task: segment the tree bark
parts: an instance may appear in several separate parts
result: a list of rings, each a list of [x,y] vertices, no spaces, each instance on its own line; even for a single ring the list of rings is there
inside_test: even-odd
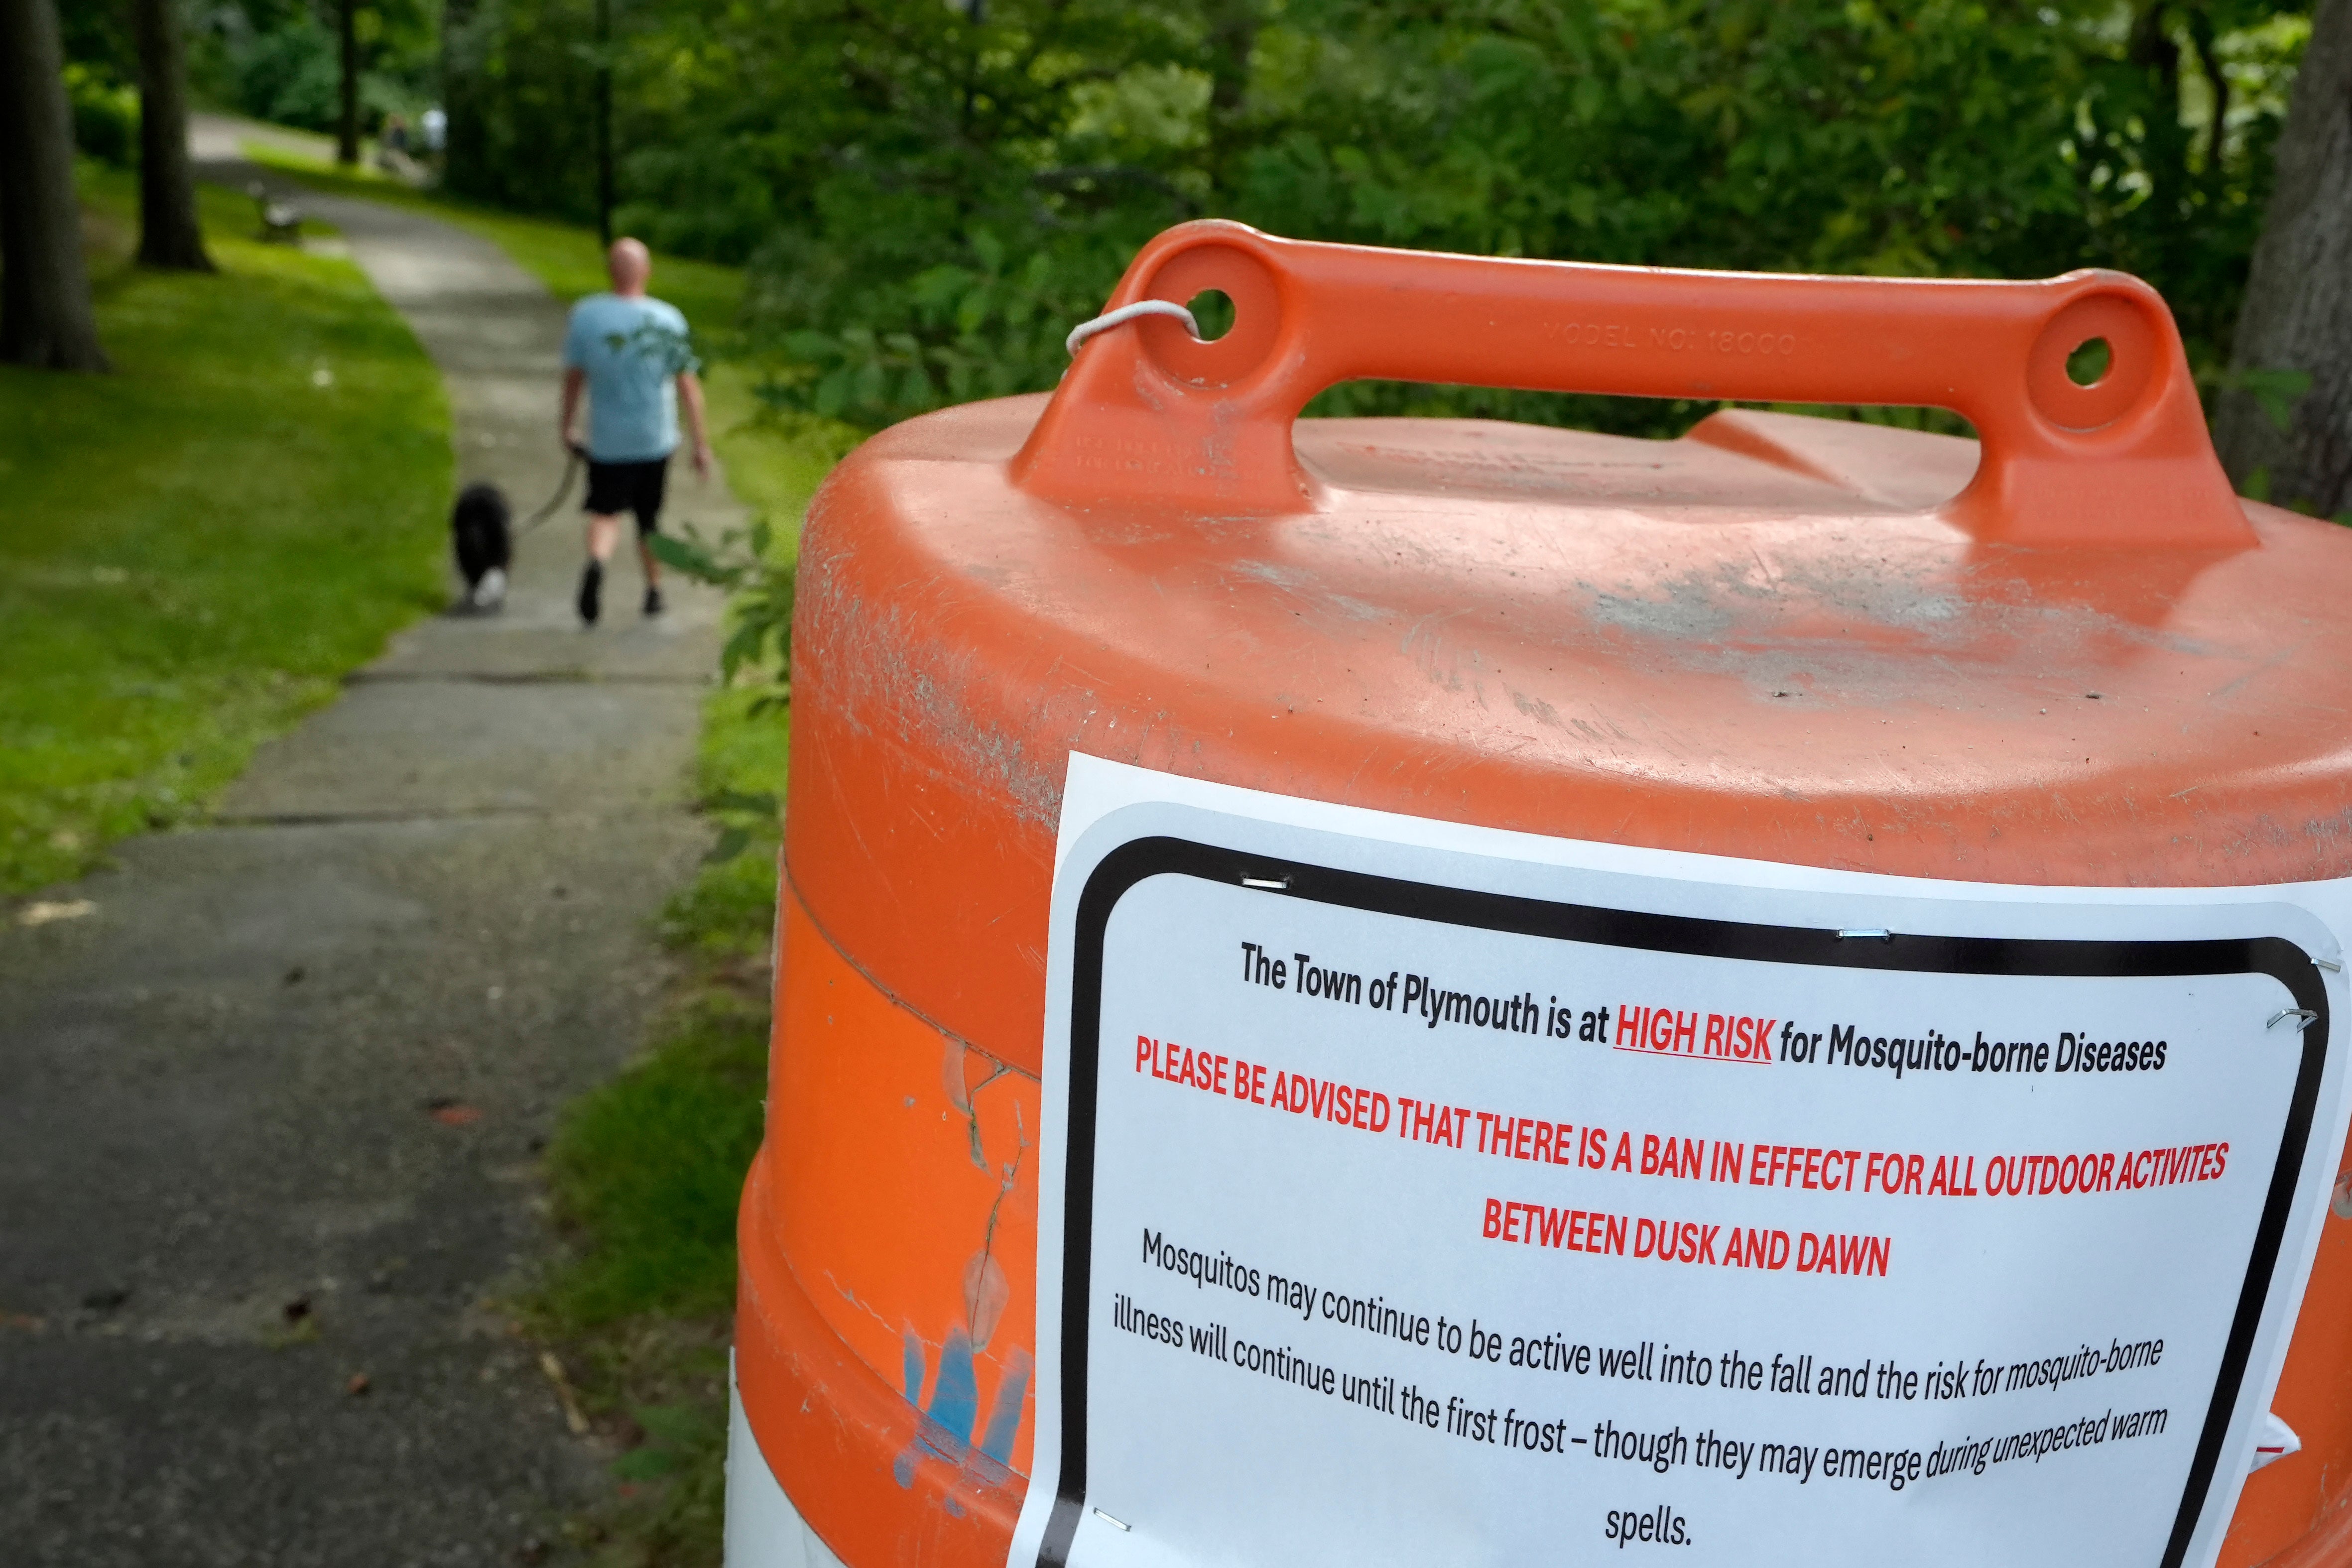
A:
[[[63,84],[60,35],[53,0],[0,0],[0,361],[42,368],[100,371],[110,368],[98,337],[81,245],[80,218],[73,183],[71,120]]]
[[[177,0],[133,0],[140,68],[142,233],[138,258],[142,265],[166,269],[212,271],[214,266],[205,251],[196,214],[186,126],[185,48]]]
[[[339,0],[340,43],[340,105],[337,159],[341,165],[354,166],[359,162],[359,70],[355,17],[358,0]]]
[[[441,31],[442,101],[447,120],[441,171],[442,184],[456,192],[478,193],[480,180],[478,170],[487,139],[478,72],[478,48],[474,31],[477,0],[444,0]]]
[[[2252,267],[2232,352],[2233,386],[2220,394],[2215,419],[2216,445],[2231,479],[2242,488],[2263,473],[2272,499],[2333,516],[2352,507],[2352,0],[2320,0],[2276,152],[2276,183]],[[2242,383],[2249,373],[2299,370],[2312,379],[2283,431]]]

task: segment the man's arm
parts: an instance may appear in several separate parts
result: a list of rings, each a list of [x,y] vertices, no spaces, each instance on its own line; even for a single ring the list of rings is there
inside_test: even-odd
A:
[[[581,394],[585,382],[585,371],[578,366],[568,366],[565,371],[562,389],[561,410],[559,417],[559,439],[568,452],[574,444],[573,429]]]
[[[684,370],[676,376],[679,399],[692,439],[691,461],[698,476],[708,478],[713,459],[707,436],[703,395],[697,372]]]

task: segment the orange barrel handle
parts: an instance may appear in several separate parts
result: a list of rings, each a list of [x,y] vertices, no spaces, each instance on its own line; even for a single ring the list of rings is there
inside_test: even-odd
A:
[[[2128,546],[2228,549],[2253,544],[2252,528],[2214,455],[2174,321],[2156,290],[2127,274],[2088,269],[2042,281],[1925,280],[1703,272],[1430,254],[1279,239],[1232,222],[1199,221],[1167,230],[1138,254],[1106,308],[1221,289],[1234,304],[1234,326],[1221,339],[1202,342],[1169,317],[1146,317],[1088,339],[1012,466],[1017,486],[1063,506],[1144,505],[1217,514],[1296,512],[1315,507],[1319,486],[1292,449],[1292,424],[1313,395],[1344,380],[1373,378],[1651,397],[1940,406],[1969,419],[1982,438],[1978,472],[1942,513],[1981,540],[2035,546]],[[2110,366],[2095,385],[2077,386],[2065,371],[2071,352],[2097,337],[2110,345]]]

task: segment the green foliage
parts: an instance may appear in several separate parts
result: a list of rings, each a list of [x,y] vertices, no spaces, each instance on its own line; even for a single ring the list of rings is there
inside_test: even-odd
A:
[[[253,242],[251,204],[239,193],[200,185],[200,214],[218,276],[142,271],[128,263],[137,192],[128,172],[92,171],[85,193],[100,245],[92,263],[100,325],[118,373],[71,378],[0,368],[0,894],[33,888],[90,870],[112,839],[201,816],[206,798],[240,771],[256,744],[334,695],[337,676],[374,654],[392,628],[441,604],[442,517],[451,474],[447,416],[438,376],[409,331],[351,263]]]
[[[706,543],[689,525],[677,535],[655,535],[649,543],[664,565],[728,591],[731,628],[721,652],[721,679],[730,684],[745,672],[772,673],[775,687],[754,697],[751,712],[755,716],[789,700],[789,633],[794,598],[794,569],[790,562],[778,559],[772,527],[763,517],[746,528],[730,528],[715,544]]]
[[[120,85],[136,81],[139,59],[131,27],[131,14],[128,5],[76,4],[69,0],[57,7],[64,60],[69,68],[79,67],[103,81]]]
[[[134,165],[139,156],[140,104],[137,90],[121,84],[103,67],[68,62],[63,74],[71,112],[74,141],[80,153],[117,168]]]
[[[237,39],[227,48],[236,103],[247,113],[269,121],[320,131],[331,131],[338,125],[340,111],[340,62],[337,40],[306,10],[284,26]]]
[[[457,193],[502,206],[595,222],[597,170],[594,119],[596,45],[594,0],[458,0],[449,5],[444,22],[449,78],[444,84],[451,133],[445,183]],[[616,136],[622,148],[637,144],[634,91],[620,92]]]
[[[1192,10],[1088,0],[1053,5],[999,0],[979,16],[940,4],[850,7],[811,0],[763,0],[765,26],[803,40],[791,57],[743,50],[705,57],[706,89],[740,95],[747,109],[706,145],[691,118],[676,121],[705,164],[729,158],[764,169],[772,217],[757,262],[753,311],[793,367],[767,388],[777,405],[869,427],[940,403],[1049,386],[1061,370],[1067,328],[1093,312],[1134,247],[1167,224],[1201,213],[1213,188],[1201,168],[1212,87],[1199,62],[1213,43]]]
[[[657,1480],[700,1471],[702,1478],[723,1482],[723,1459],[728,1427],[721,1413],[688,1403],[635,1406],[630,1413],[646,1437],[644,1442],[614,1463],[614,1473],[622,1479],[635,1482]]]
[[[2271,176],[2271,155],[2307,12],[2242,0],[1922,0],[1900,7],[1862,0],[634,0],[619,8],[614,52],[627,223],[666,244],[752,260],[751,322],[776,365],[766,391],[774,405],[871,427],[952,401],[1054,385],[1067,327],[1095,312],[1138,243],[1175,219],[1228,214],[1279,233],[1418,248],[1680,266],[1939,276],[2040,276],[2090,264],[2137,271],[2167,292],[2200,369],[2221,365]],[[583,0],[485,0],[470,25],[503,129],[466,153],[479,186],[585,212]],[[1316,412],[1426,409],[1669,430],[1703,410],[1475,390],[1350,386],[1328,394]]]
[[[583,1348],[582,1398],[629,1446],[609,1468],[618,1486],[600,1503],[565,1524],[564,1535],[586,1550],[578,1560],[594,1568],[712,1568],[720,1561],[724,1526],[728,1371],[726,1322],[644,1320],[604,1331]]]
[[[720,654],[722,683],[744,699],[728,717],[750,720],[786,707],[790,695],[790,627],[794,597],[794,570],[791,561],[781,557],[770,525],[763,517],[746,528],[729,529],[715,545],[704,541],[689,524],[678,535],[656,534],[648,541],[656,558],[673,570],[725,590],[730,594],[730,633]],[[722,817],[721,835],[703,862],[714,867],[737,859],[764,830],[772,831],[781,807],[772,784],[769,789],[751,790],[725,785],[706,789],[704,809]],[[779,785],[782,778],[782,755],[769,778]],[[737,879],[714,885],[712,894],[739,885]],[[753,676],[757,684],[737,687],[738,677]]]
[[[227,0],[207,8],[191,35],[190,73],[193,87],[214,100],[257,119],[323,132],[339,125],[341,67],[338,0]],[[363,0],[353,16],[360,59],[359,94],[362,131],[372,132],[392,112],[413,118],[438,97],[440,5],[432,0]]]
[[[734,1218],[743,1176],[761,1138],[767,1040],[765,1003],[714,988],[691,998],[647,1058],[569,1107],[548,1155],[548,1174],[560,1214],[583,1244],[545,1288],[544,1305],[554,1320],[577,1332],[641,1313],[715,1314],[728,1310],[735,1285]]]
[[[1139,225],[1132,235],[1055,235],[1017,256],[992,229],[974,233],[968,259],[940,262],[896,283],[876,283],[845,313],[832,295],[841,291],[824,251],[812,255],[809,265],[778,267],[782,281],[764,296],[773,321],[840,322],[787,329],[781,339],[789,367],[771,378],[764,391],[778,406],[871,427],[927,408],[1049,386],[1066,361],[1064,340],[1071,325],[1095,313],[1102,293],[1150,228]],[[874,319],[893,324],[882,329],[865,323]]]

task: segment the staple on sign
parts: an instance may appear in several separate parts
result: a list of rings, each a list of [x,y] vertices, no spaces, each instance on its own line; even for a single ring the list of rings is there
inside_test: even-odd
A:
[[[2288,1008],[2281,1009],[2270,1017],[2266,1023],[2265,1028],[2273,1028],[2281,1021],[2292,1018],[2297,1020],[2297,1030],[2303,1029],[2317,1019],[2315,1010]]]
[[[1890,929],[1861,927],[1857,928],[1841,928],[1835,933],[1840,940],[1874,940],[1891,942],[1895,934]]]

